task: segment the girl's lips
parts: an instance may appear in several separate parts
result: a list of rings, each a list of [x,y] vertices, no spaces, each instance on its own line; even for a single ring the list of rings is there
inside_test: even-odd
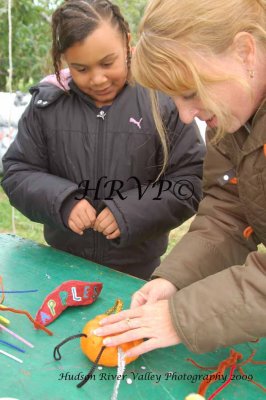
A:
[[[111,89],[111,86],[103,90],[99,91],[95,91],[93,92],[97,95],[103,95],[109,93]]]

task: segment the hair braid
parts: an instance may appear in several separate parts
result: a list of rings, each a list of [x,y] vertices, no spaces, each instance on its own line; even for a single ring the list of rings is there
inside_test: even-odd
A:
[[[114,4],[112,4],[109,0],[105,0],[109,3],[112,10],[113,14],[117,21],[119,25],[121,32],[125,36],[127,51],[127,62],[128,70],[130,70],[131,62],[131,51],[129,43],[129,38],[128,36],[130,32],[129,24],[128,23],[123,16],[118,6]]]

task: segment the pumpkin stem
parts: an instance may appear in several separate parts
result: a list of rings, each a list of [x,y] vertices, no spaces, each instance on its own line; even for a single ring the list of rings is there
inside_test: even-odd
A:
[[[88,373],[85,377],[77,386],[77,388],[80,388],[92,377],[95,370],[97,366],[101,356],[106,347],[107,346],[102,346],[100,351],[95,360],[92,367],[91,368]]]
[[[69,337],[65,339],[60,343],[56,346],[55,346],[53,354],[55,360],[57,361],[61,359],[61,355],[59,351],[59,348],[66,343],[71,340],[76,338],[83,337],[87,337],[87,335],[83,333],[79,334],[77,334]]]
[[[105,312],[106,315],[110,315],[111,314],[120,312],[123,308],[123,301],[121,299],[117,299],[113,307],[112,307]]]

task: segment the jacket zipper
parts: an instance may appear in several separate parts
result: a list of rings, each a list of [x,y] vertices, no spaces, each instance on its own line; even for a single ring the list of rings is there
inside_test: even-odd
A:
[[[98,120],[97,141],[96,158],[96,167],[95,169],[96,173],[96,177],[95,181],[97,186],[97,181],[101,178],[103,169],[102,167],[103,153],[102,155],[103,150],[103,146],[104,130],[105,126],[104,122],[107,114],[103,109],[97,113],[96,117]],[[104,250],[101,245],[102,239],[99,233],[95,233],[95,259],[98,260],[99,264],[102,264],[103,260],[103,256]],[[101,184],[99,190],[97,197],[102,199],[104,195],[104,191]],[[96,200],[97,209],[99,205],[101,200]]]

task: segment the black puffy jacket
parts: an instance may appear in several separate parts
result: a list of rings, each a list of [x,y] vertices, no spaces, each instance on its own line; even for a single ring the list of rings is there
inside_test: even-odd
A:
[[[160,263],[160,256],[166,251],[169,231],[183,222],[194,214],[201,198],[202,161],[205,148],[195,124],[185,126],[180,120],[174,104],[169,97],[160,94],[160,105],[164,122],[168,131],[170,151],[170,157],[167,170],[162,178],[170,182],[164,182],[161,195],[159,195],[160,184],[152,185],[159,173],[162,162],[162,150],[158,134],[153,120],[148,91],[140,86],[126,86],[107,110],[96,108],[90,97],[80,91],[71,80],[68,93],[49,83],[43,82],[31,89],[32,101],[20,119],[17,137],[3,158],[4,174],[2,185],[10,200],[11,204],[32,220],[44,224],[44,233],[47,243],[54,247],[133,275],[146,279]],[[75,197],[81,198],[84,191],[80,182],[87,183],[87,198],[99,213],[107,205],[115,217],[121,232],[120,238],[109,241],[101,234],[89,229],[81,236],[74,233],[66,226],[69,213],[76,201]],[[115,180],[114,189],[121,185],[120,191],[111,193],[111,184]],[[190,189],[184,181],[189,181]]]

